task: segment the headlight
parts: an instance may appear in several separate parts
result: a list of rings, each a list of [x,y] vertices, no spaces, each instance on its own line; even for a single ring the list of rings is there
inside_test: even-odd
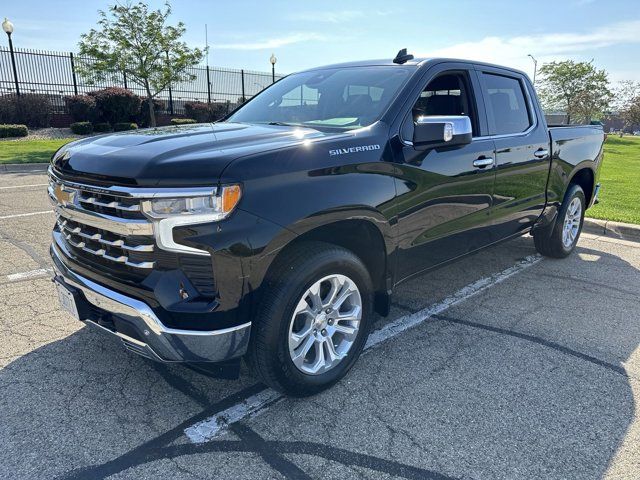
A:
[[[192,225],[220,221],[229,215],[237,205],[241,197],[241,189],[239,185],[229,185],[216,189],[212,189],[211,194],[185,197],[163,197],[146,200],[142,202],[142,209],[145,215],[154,222],[154,233],[159,247],[166,250],[180,252],[188,252],[207,256],[209,252],[176,243],[173,238],[173,228],[179,226]]]

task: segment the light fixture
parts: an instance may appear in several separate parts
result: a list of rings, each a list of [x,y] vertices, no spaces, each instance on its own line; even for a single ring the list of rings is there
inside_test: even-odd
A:
[[[14,26],[12,22],[7,19],[6,16],[2,24],[3,31],[8,35],[10,36],[13,32],[14,30]]]

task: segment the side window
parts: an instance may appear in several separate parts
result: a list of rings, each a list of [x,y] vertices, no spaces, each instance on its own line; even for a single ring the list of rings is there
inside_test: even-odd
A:
[[[469,116],[473,127],[473,137],[478,135],[476,115],[468,75],[464,72],[448,72],[439,75],[428,83],[413,106],[411,118],[407,118],[402,127],[402,137],[408,140],[413,137],[413,123],[419,116],[462,115]]]
[[[532,125],[532,121],[521,81],[515,78],[487,73],[483,73],[485,102],[489,111],[489,130],[492,135],[510,134],[523,132]]]

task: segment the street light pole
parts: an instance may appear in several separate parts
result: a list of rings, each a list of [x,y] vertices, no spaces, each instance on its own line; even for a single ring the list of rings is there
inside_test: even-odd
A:
[[[9,46],[15,85],[16,93],[19,97],[20,93],[17,72],[15,57],[12,41],[11,35],[14,30],[14,25],[5,17],[2,27],[4,31],[8,37]]]
[[[537,68],[537,60],[530,54],[526,55],[531,58],[534,64],[533,83],[533,84],[535,87]]]
[[[270,62],[272,66],[272,83],[275,83],[275,65],[277,61],[277,60],[273,52],[270,58]]]

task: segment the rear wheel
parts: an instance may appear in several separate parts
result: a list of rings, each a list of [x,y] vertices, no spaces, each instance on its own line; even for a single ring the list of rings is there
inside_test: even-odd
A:
[[[270,276],[254,324],[249,351],[250,364],[263,382],[278,390],[294,396],[304,396],[314,394],[331,386],[343,377],[353,365],[361,353],[368,335],[372,313],[373,291],[368,271],[359,258],[351,252],[343,248],[318,242],[309,242],[295,247],[287,253],[287,260],[281,263]]]
[[[586,202],[584,192],[580,186],[575,184],[571,184],[568,189],[551,232],[544,230],[534,233],[534,241],[537,251],[543,255],[555,258],[563,258],[567,256],[574,250],[579,238],[583,225]]]

